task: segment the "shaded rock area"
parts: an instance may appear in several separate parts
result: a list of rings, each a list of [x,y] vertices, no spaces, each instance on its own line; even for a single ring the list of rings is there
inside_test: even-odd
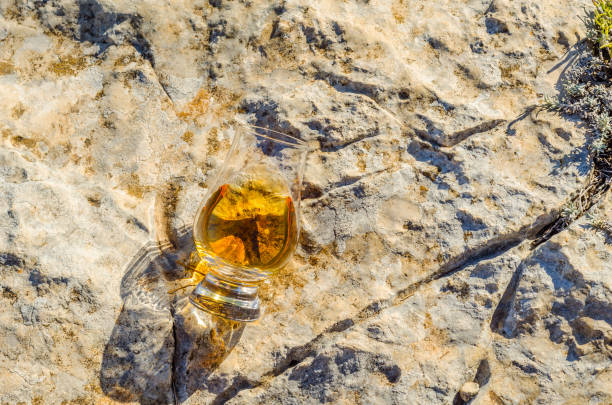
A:
[[[150,1],[70,0],[24,1],[0,0],[0,304],[0,403],[215,403],[466,403],[461,388],[474,381],[479,388],[471,404],[576,403],[605,404],[612,402],[611,236],[585,216],[540,246],[531,249],[530,240],[559,216],[563,206],[586,182],[591,168],[586,131],[579,121],[535,109],[545,95],[555,95],[585,36],[581,16],[588,0],[530,2],[505,0],[419,1]],[[236,117],[302,138],[318,148],[309,155],[304,181],[301,242],[293,261],[260,288],[264,312],[259,322],[244,326],[195,312],[186,300],[189,288],[167,293],[189,283],[185,265],[193,248],[190,226],[197,208],[229,146],[227,123]],[[608,196],[588,211],[604,224],[611,222],[612,202]]]

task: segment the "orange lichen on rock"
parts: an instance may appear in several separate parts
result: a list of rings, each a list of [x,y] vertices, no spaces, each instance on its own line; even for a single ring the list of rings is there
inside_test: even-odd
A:
[[[211,95],[204,89],[200,89],[192,101],[189,102],[182,111],[178,112],[177,115],[181,120],[185,121],[192,120],[196,120],[196,124],[198,122],[198,118],[202,117],[207,112],[210,102]]]

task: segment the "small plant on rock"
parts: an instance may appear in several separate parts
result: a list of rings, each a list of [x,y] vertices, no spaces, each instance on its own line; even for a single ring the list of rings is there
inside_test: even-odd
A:
[[[606,236],[607,240],[612,240],[612,222],[608,221],[601,216],[588,215],[588,221],[589,225],[595,229],[601,232]]]
[[[579,56],[568,70],[565,77],[561,94],[554,98],[546,97],[540,108],[578,117],[586,124],[590,139],[589,149],[592,162],[592,168],[587,182],[561,209],[557,219],[541,231],[533,245],[540,244],[565,228],[589,209],[610,189],[612,182],[612,69],[610,62],[612,47],[612,0],[593,0],[596,9],[587,16],[586,23],[588,32],[587,39],[594,53],[582,46]]]
[[[587,23],[587,27],[588,31],[587,35],[589,40],[596,46],[598,46],[600,51],[605,59],[610,60],[612,45],[612,0],[592,0],[595,7],[592,20],[591,18]]]

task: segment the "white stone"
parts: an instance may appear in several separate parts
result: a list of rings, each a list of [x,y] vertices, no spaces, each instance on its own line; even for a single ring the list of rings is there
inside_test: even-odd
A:
[[[479,390],[479,386],[477,383],[473,382],[467,382],[461,387],[460,392],[461,398],[466,402],[470,401],[473,398],[477,395]]]

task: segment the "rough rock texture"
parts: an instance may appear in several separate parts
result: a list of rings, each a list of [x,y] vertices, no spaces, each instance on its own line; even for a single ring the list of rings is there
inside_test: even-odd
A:
[[[532,251],[527,241],[557,216],[563,203],[584,183],[590,164],[583,129],[568,120],[532,108],[545,94],[553,94],[583,30],[579,17],[589,1],[331,1],[156,1],[140,2],[89,0],[0,1],[0,301],[0,403],[224,403],[435,403],[462,402],[459,389],[470,380],[482,387],[472,403],[609,403],[612,399],[610,340],[611,266],[609,237],[582,221]],[[266,312],[258,322],[245,327],[193,312],[184,299],[187,289],[170,296],[166,291],[185,284],[181,265],[193,248],[189,224],[229,143],[224,124],[238,114],[255,124],[291,133],[319,146],[309,157],[305,176],[301,244],[292,263],[261,287]],[[609,216],[611,202],[607,200],[597,209]]]
[[[596,231],[585,218],[574,223],[567,232],[559,234],[538,248],[518,267],[515,283],[511,284],[507,292],[512,293],[504,317],[499,317],[500,335],[494,345],[497,358],[508,366],[508,375],[503,379],[493,379],[492,390],[506,402],[532,401],[551,402],[573,401],[577,403],[609,403],[612,399],[612,287],[612,235]],[[608,197],[595,212],[610,224],[612,219],[612,197]],[[520,394],[509,380],[523,378],[527,386]]]

